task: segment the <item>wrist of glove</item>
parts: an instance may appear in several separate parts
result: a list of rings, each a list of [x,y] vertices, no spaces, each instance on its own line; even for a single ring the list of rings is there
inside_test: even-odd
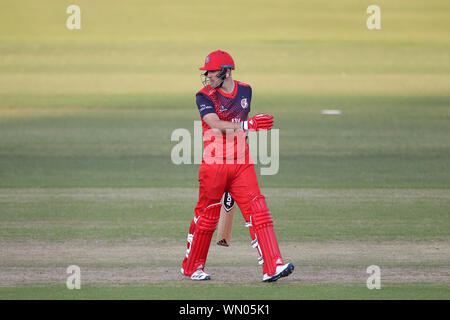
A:
[[[256,131],[261,130],[268,130],[272,129],[273,125],[273,116],[264,114],[258,114],[253,117],[252,117],[247,121],[245,121],[241,122],[241,128],[244,130]]]

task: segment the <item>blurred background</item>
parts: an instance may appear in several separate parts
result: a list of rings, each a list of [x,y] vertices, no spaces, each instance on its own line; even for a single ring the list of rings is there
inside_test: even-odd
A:
[[[280,170],[278,176],[262,177],[266,186],[317,187],[329,186],[382,187],[448,187],[450,66],[449,59],[449,3],[445,1],[377,1],[381,11],[381,30],[369,30],[365,24],[370,15],[365,11],[372,1],[230,1],[222,2],[200,1],[75,1],[81,10],[81,30],[68,30],[66,8],[74,1],[20,1],[3,1],[0,16],[0,187],[63,186],[196,186],[197,166],[173,166],[170,160],[170,134],[176,128],[186,128],[193,132],[193,120],[200,120],[193,96],[201,87],[198,70],[208,53],[219,48],[227,51],[234,57],[237,67],[233,78],[252,84],[253,90],[252,113],[267,112],[274,114],[280,133]],[[322,109],[342,110],[342,116],[321,116]]]

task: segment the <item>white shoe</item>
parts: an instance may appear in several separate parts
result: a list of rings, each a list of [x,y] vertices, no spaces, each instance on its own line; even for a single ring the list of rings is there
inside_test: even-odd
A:
[[[190,277],[191,280],[201,281],[202,280],[209,280],[211,279],[210,275],[204,272],[203,270],[199,269],[193,273]],[[184,272],[183,268],[181,268],[181,272],[184,276]]]
[[[286,277],[292,273],[294,269],[294,265],[292,263],[288,263],[290,264],[280,265],[276,267],[276,271],[273,276],[268,276],[267,273],[263,275],[263,279],[262,282],[272,282],[276,281],[280,278],[282,277]]]
[[[210,275],[204,272],[203,270],[199,269],[193,273],[190,278],[192,279],[190,280],[209,280],[211,279]]]

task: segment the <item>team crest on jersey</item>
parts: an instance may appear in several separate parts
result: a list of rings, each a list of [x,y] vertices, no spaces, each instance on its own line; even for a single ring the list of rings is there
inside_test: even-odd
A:
[[[247,98],[243,98],[242,100],[241,98],[241,105],[243,109],[244,107],[244,109],[248,107],[248,105]]]
[[[223,112],[229,110],[223,106],[222,104],[221,107],[219,110],[219,112]]]

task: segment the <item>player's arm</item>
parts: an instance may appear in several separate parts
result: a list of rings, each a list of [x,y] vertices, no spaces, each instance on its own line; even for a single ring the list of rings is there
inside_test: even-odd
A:
[[[220,120],[215,110],[213,102],[208,98],[205,95],[197,93],[196,97],[196,101],[200,114],[202,118],[205,122],[211,129],[216,130],[223,132],[227,130],[237,130],[241,129],[240,123],[226,121]]]
[[[225,132],[227,130],[237,130],[242,129],[241,123],[239,123],[227,121],[220,120],[217,114],[215,113],[209,113],[204,116],[203,115],[203,119],[210,128],[214,130],[215,129]]]
[[[255,131],[262,130],[268,130],[272,129],[273,125],[273,116],[264,114],[258,114],[246,121],[238,123],[220,120],[216,113],[207,113],[203,118],[206,123],[214,130],[215,129],[222,131],[231,130],[229,129],[240,130],[238,129]]]

